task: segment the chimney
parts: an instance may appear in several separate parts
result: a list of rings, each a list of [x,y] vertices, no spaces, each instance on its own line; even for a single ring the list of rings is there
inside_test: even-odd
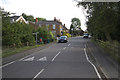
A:
[[[56,21],[56,17],[54,17],[54,21]]]
[[[38,18],[36,18],[36,22],[38,22]]]
[[[64,26],[65,28],[65,23]]]

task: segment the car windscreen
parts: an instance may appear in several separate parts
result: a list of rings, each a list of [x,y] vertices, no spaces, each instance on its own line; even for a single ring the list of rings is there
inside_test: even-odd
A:
[[[65,39],[67,37],[60,37],[60,39]]]

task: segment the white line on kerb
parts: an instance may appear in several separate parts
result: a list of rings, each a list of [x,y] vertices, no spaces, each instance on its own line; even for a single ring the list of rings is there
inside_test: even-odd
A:
[[[86,44],[84,50],[87,61],[93,66],[99,79],[102,80],[102,79],[97,69],[93,63],[89,60],[86,50]]]
[[[57,55],[56,54],[52,60],[53,62],[55,59],[61,52],[60,51]]]
[[[34,79],[36,78],[45,70],[43,69],[36,75],[35,76],[32,80],[36,80]]]

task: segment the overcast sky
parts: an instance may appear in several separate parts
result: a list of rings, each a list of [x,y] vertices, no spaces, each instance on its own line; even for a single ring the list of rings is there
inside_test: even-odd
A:
[[[69,30],[71,23],[71,19],[75,17],[79,18],[81,21],[81,27],[84,31],[86,28],[85,24],[84,26],[85,22],[85,15],[82,13],[85,13],[85,10],[81,7],[77,8],[79,7],[76,7],[76,2],[75,2],[72,0],[0,0],[0,4],[2,8],[3,8],[7,11],[10,11],[10,13],[16,13],[16,15],[22,15],[20,14],[24,13],[28,15],[33,15],[35,19],[37,17],[46,18],[48,20],[53,20],[55,16],[58,20],[59,18],[63,24],[66,24],[66,26]]]

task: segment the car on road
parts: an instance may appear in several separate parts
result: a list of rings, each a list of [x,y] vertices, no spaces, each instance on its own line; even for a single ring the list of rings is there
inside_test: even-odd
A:
[[[68,41],[67,36],[61,36],[58,41],[58,43],[67,43]]]
[[[84,33],[83,38],[88,38],[89,34],[88,33]]]

